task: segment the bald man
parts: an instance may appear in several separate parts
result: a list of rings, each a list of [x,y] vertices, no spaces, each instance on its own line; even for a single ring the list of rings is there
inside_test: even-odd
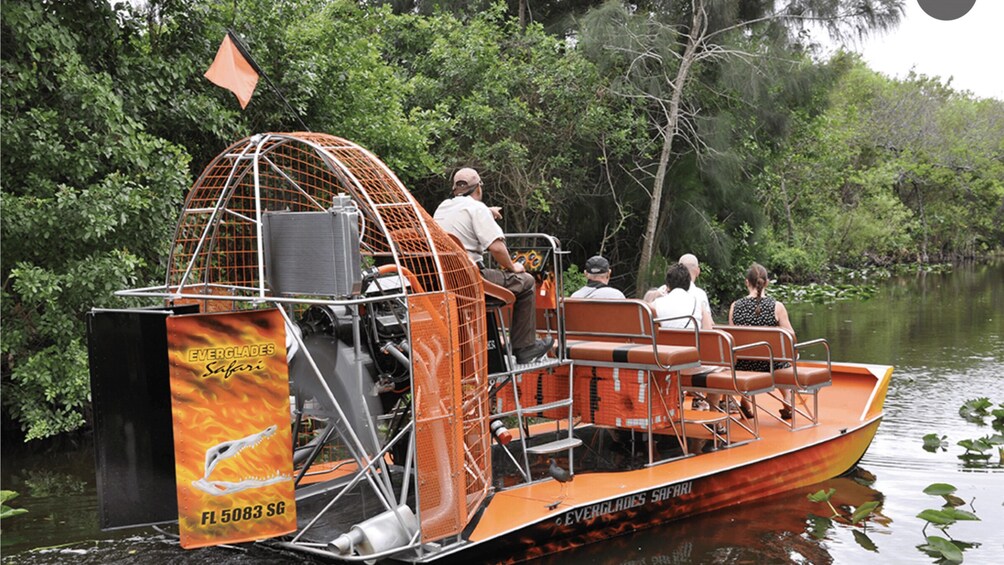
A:
[[[698,306],[702,310],[704,319],[709,321],[711,326],[713,323],[710,307],[710,303],[707,295],[705,291],[696,285],[696,281],[701,271],[698,259],[695,255],[688,253],[681,256],[678,263],[686,267],[690,274],[691,282],[688,293],[692,295],[697,302]]]

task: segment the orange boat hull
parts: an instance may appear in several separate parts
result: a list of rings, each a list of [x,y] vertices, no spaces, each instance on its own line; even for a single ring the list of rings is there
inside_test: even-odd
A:
[[[556,481],[546,480],[496,493],[465,536],[469,544],[452,556],[470,562],[512,562],[539,557],[687,517],[745,503],[833,478],[852,469],[871,444],[882,417],[882,405],[891,375],[891,367],[869,367],[861,365],[834,365],[834,385],[820,392],[820,425],[792,432],[780,422],[761,416],[761,439],[735,447],[630,471],[579,474],[563,489]],[[560,498],[560,502],[553,510],[548,507]],[[770,403],[763,409],[776,410]]]

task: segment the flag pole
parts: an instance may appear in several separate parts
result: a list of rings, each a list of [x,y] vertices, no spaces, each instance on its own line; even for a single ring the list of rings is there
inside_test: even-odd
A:
[[[304,123],[299,115],[293,108],[281,92],[274,84],[263,70],[257,63],[251,55],[249,51],[233,30],[228,29],[227,33],[238,50],[256,72],[265,79],[268,84],[284,104],[287,110],[293,115],[304,131],[309,132],[311,131]]]

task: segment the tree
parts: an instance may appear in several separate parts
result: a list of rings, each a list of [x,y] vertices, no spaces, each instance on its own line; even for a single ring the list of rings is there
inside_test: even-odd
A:
[[[751,50],[746,36],[791,40],[789,32],[801,28],[807,22],[819,22],[836,34],[849,27],[860,34],[897,23],[902,9],[902,0],[809,1],[784,3],[776,8],[774,2],[739,3],[723,0],[692,0],[689,4],[671,4],[663,11],[633,11],[619,3],[612,2],[590,13],[583,23],[583,42],[596,56],[613,60],[621,78],[616,92],[620,95],[645,101],[651,108],[651,126],[662,141],[651,182],[651,199],[642,243],[637,282],[639,294],[643,291],[655,247],[660,219],[667,195],[666,182],[671,160],[685,145],[696,151],[702,150],[702,141],[695,123],[701,104],[686,98],[693,82],[700,79],[704,66],[713,66],[729,59],[740,59],[754,66],[762,59],[775,56],[769,51],[758,52],[755,48],[778,45],[776,41],[753,41]]]
[[[365,146],[383,159],[392,170],[407,183],[428,175],[438,166],[428,147],[430,135],[437,123],[421,110],[410,111],[404,106],[409,88],[388,59],[392,57],[389,33],[395,26],[395,18],[387,8],[360,8],[354,2],[338,0],[297,22],[293,22],[283,32],[282,58],[287,61],[279,78],[292,102],[308,116],[311,127],[336,134]]]
[[[486,199],[503,206],[506,230],[511,232],[546,231],[558,234],[582,234],[584,226],[597,226],[602,232],[612,206],[597,206],[594,195],[606,194],[608,162],[632,151],[632,139],[642,130],[636,116],[620,100],[607,94],[594,66],[560,39],[549,35],[537,24],[521,29],[517,20],[505,18],[501,6],[464,22],[448,13],[426,18],[400,17],[390,38],[397,67],[406,77],[407,107],[430,124],[430,150],[441,164],[440,170],[412,186],[413,192],[432,209],[444,198],[450,173],[462,166],[479,167],[488,187]],[[596,216],[597,222],[584,222],[586,216]]]
[[[1004,200],[1004,104],[997,100],[975,100],[969,94],[957,92],[935,78],[911,75],[904,80],[891,80],[867,68],[860,60],[839,55],[851,64],[830,94],[828,111],[802,123],[802,128],[766,170],[772,179],[762,179],[760,188],[776,233],[787,233],[789,249],[799,248],[817,258],[816,265],[835,263],[853,266],[866,261],[884,262],[910,260],[924,262],[976,256],[997,247],[1003,239],[1001,205]],[[792,219],[785,219],[776,203],[784,201]]]
[[[93,306],[122,304],[111,293],[122,287],[162,277],[162,262],[183,188],[187,186],[188,155],[180,148],[146,133],[141,124],[128,115],[108,69],[115,67],[121,45],[114,11],[104,2],[77,2],[72,5],[6,1],[2,9],[3,64],[2,137],[0,144],[3,192],[2,314],[5,328],[0,339],[4,408],[21,426],[29,441],[82,427],[89,400],[88,374],[82,315]]]

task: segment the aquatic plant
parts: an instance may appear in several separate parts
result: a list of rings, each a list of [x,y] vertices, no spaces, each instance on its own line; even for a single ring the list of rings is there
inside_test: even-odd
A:
[[[861,524],[865,526],[867,521],[881,504],[879,501],[868,501],[860,505],[851,512],[843,513],[832,505],[830,499],[836,492],[836,488],[831,488],[826,491],[821,490],[807,495],[808,499],[813,502],[826,502],[833,514],[828,518],[833,519],[838,519],[852,525],[857,525]]]
[[[818,539],[824,538],[827,532],[833,525],[834,521],[855,526],[862,525],[862,530],[853,529],[854,540],[863,548],[870,551],[877,552],[877,546],[866,534],[868,519],[876,514],[881,504],[881,501],[867,501],[857,507],[852,511],[842,512],[835,507],[830,500],[836,492],[836,488],[831,488],[826,491],[822,490],[806,495],[809,500],[816,503],[825,502],[833,514],[829,517],[816,516],[810,514],[809,519],[812,525],[809,534]]]
[[[947,451],[947,436],[943,435],[939,436],[935,433],[931,433],[923,436],[923,449],[930,452],[936,452],[939,448],[943,451]]]
[[[7,502],[15,498],[20,495],[16,491],[6,490],[0,490],[0,520],[29,512],[27,509],[19,508],[14,508],[7,506]]]
[[[959,414],[966,420],[974,423],[983,424],[985,419],[989,414],[988,409],[993,406],[988,397],[981,397],[979,398],[966,400],[963,405],[959,408]]]
[[[829,499],[836,493],[836,488],[831,488],[827,491],[821,490],[815,493],[811,493],[806,496],[811,501],[816,503],[821,502],[826,502],[833,514],[832,514],[831,518],[839,517],[841,515],[832,504]]]
[[[895,276],[906,276],[919,273],[950,273],[954,267],[950,264],[919,265],[914,263],[881,266],[875,265],[853,268],[831,266],[819,275],[826,283],[792,284],[771,282],[770,295],[785,303],[808,302],[822,304],[845,300],[867,300],[878,292],[877,283]]]
[[[812,283],[805,285],[783,284],[778,283],[770,286],[770,294],[778,300],[788,303],[808,302],[815,303],[828,303],[843,300],[864,300],[873,296],[878,290],[876,286],[865,284],[838,284]]]
[[[945,483],[934,483],[923,489],[925,494],[942,497],[945,503],[940,509],[925,509],[916,516],[926,522],[922,531],[926,542],[916,547],[920,550],[933,557],[937,557],[957,564],[963,561],[963,551],[968,548],[980,545],[955,540],[947,533],[947,528],[958,521],[979,521],[980,519],[974,512],[958,509],[965,502],[954,494],[957,489],[952,485]],[[932,525],[941,530],[948,538],[927,534],[927,527]]]
[[[1004,432],[1004,403],[1000,403],[999,408],[993,410],[991,414],[994,418],[991,424],[994,430]]]
[[[999,458],[998,465],[1004,464],[1004,435],[994,434],[974,439],[965,439],[956,443],[965,448],[966,452],[957,457],[964,460],[969,467],[975,464],[988,464],[992,454],[985,452],[992,450],[996,445]]]

